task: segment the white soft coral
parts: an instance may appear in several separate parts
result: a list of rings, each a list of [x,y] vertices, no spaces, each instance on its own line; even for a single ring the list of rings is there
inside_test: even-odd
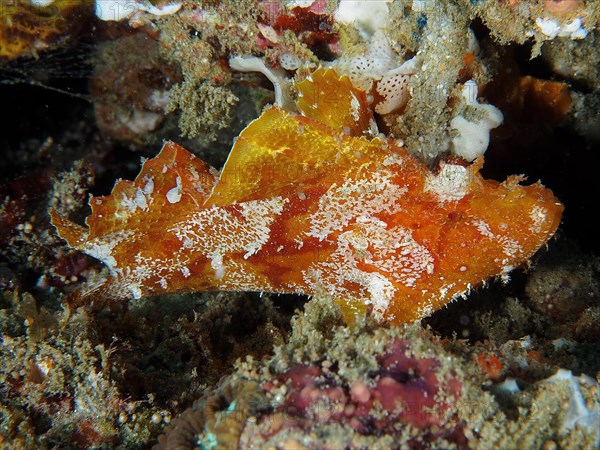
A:
[[[387,38],[382,30],[377,30],[372,36],[369,42],[367,51],[363,54],[350,57],[344,56],[331,65],[342,74],[349,76],[355,86],[368,92],[376,93],[378,98],[374,106],[375,111],[380,114],[386,114],[402,108],[407,102],[409,98],[408,87],[410,76],[416,72],[419,60],[415,58],[405,61],[395,53],[391,47]]]
[[[340,0],[339,5],[334,14],[336,23],[352,24],[358,29],[362,37],[366,40],[379,30],[387,26],[389,22],[389,13],[388,4],[393,0],[381,0],[377,1],[369,0]]]
[[[484,154],[489,144],[491,129],[495,128],[502,124],[503,120],[503,114],[499,109],[490,104],[480,104],[477,99],[478,89],[477,85],[473,80],[469,80],[463,85],[461,99],[465,107],[465,112],[471,113],[468,119],[462,114],[455,116],[450,122],[450,126],[455,134],[452,140],[452,145],[451,149],[454,154],[463,158],[469,161],[473,161],[479,156]]]

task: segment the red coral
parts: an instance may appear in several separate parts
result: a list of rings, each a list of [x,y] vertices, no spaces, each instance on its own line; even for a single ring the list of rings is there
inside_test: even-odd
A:
[[[482,353],[477,356],[477,362],[483,371],[489,378],[493,380],[497,380],[501,377],[503,370],[503,365],[501,361],[493,354],[488,354]]]
[[[408,345],[407,341],[396,341],[388,349],[388,353],[380,359],[381,367],[380,377],[373,392],[373,398],[378,400],[384,409],[390,413],[399,415],[403,421],[419,428],[423,428],[436,423],[436,417],[429,412],[436,406],[434,397],[441,389],[437,376],[437,370],[440,364],[435,358],[415,358],[407,355]]]
[[[338,383],[332,372],[325,371],[314,365],[297,365],[278,377],[276,382],[270,382],[262,386],[268,391],[273,391],[282,385],[287,386],[287,394],[275,412],[283,414],[289,418],[284,425],[268,429],[271,435],[287,427],[301,426],[307,431],[315,421],[322,422],[336,421],[346,423],[360,434],[367,435],[397,434],[401,423],[415,427],[436,438],[442,437],[461,445],[465,439],[460,430],[462,426],[451,406],[462,397],[462,385],[456,374],[440,372],[441,362],[433,357],[421,357],[411,355],[409,342],[403,339],[397,339],[387,346],[384,354],[377,358],[380,367],[364,378],[356,380],[350,385]]]
[[[289,379],[292,389],[286,403],[285,412],[290,415],[305,416],[323,421],[342,420],[342,413],[344,409],[339,407],[330,407],[333,405],[345,405],[349,396],[346,389],[334,385],[332,380],[325,377],[322,371],[318,367],[310,365],[297,365],[280,377],[280,380],[285,383]]]
[[[263,24],[270,26],[279,35],[288,30],[293,31],[295,35],[313,51],[318,50],[338,42],[340,36],[333,29],[334,20],[331,14],[326,13],[326,1],[322,0],[317,0],[307,7],[296,6],[290,10],[286,10],[277,2],[266,1],[260,4],[266,16]],[[264,48],[274,46],[274,42],[270,41],[268,36],[263,36],[259,38],[259,45]]]

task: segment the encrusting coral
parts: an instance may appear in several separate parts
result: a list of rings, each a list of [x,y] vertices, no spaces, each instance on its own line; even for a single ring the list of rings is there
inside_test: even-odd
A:
[[[115,298],[199,290],[244,290],[309,294],[322,293],[345,302],[347,314],[370,309],[377,318],[406,323],[424,317],[491,276],[505,275],[514,267],[528,260],[557,230],[563,207],[541,183],[519,186],[520,177],[513,176],[503,183],[485,180],[478,174],[482,159],[469,166],[459,162],[443,162],[434,174],[391,139],[372,138],[377,129],[363,92],[332,70],[319,69],[297,86],[299,115],[293,115],[273,106],[241,132],[219,177],[210,167],[174,143],[167,143],[157,157],[146,162],[135,182],[119,181],[109,197],[91,198],[92,215],[86,221],[89,231],[52,212],[53,225],[69,244],[103,261],[113,274],[102,286],[86,286],[79,294],[84,298],[93,293]]]
[[[250,358],[236,363],[236,372],[222,379],[218,388],[208,390],[204,397],[172,422],[159,439],[158,449],[205,448],[210,435],[213,448],[398,448],[402,444],[418,449],[423,442],[460,444],[465,441],[464,432],[467,408],[460,407],[475,400],[491,402],[490,395],[472,388],[478,385],[470,378],[481,379],[473,367],[466,367],[461,360],[451,355],[426,332],[415,327],[375,327],[362,321],[351,327],[342,325],[341,309],[322,298],[316,298],[293,321],[293,329],[288,344],[276,347],[274,356],[260,362]],[[215,427],[217,423],[228,423],[231,428]]]
[[[575,376],[568,370],[552,368],[548,374],[538,376],[528,382],[510,377],[512,362],[504,357],[498,358],[454,339],[441,339],[419,326],[381,327],[370,321],[359,321],[353,326],[344,326],[340,308],[317,295],[292,322],[292,330],[287,343],[276,347],[274,356],[260,361],[250,358],[236,363],[235,371],[222,379],[217,388],[207,390],[203,398],[174,420],[159,439],[158,449],[207,448],[210,442],[212,448],[294,448],[311,449],[334,448],[455,448],[459,449],[502,448],[595,448],[600,432],[597,419],[600,406],[597,381],[587,375]],[[230,428],[214,425],[228,423]]]

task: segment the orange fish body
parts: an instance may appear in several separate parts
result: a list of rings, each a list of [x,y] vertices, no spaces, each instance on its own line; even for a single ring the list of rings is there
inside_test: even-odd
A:
[[[105,262],[113,275],[100,290],[118,298],[206,290],[237,290],[326,295],[342,303],[346,312],[370,309],[377,318],[398,323],[415,321],[431,313],[490,277],[504,275],[527,260],[556,232],[564,206],[540,183],[522,187],[517,176],[500,183],[483,179],[479,173],[482,159],[469,166],[446,162],[434,173],[392,140],[373,137],[375,125],[364,94],[331,70],[320,69],[299,85],[298,116],[271,106],[240,134],[220,175],[216,171],[178,145],[168,141],[158,156],[145,162],[135,181],[118,181],[110,196],[91,198],[92,215],[86,219],[88,230],[52,213],[53,224],[69,245]]]

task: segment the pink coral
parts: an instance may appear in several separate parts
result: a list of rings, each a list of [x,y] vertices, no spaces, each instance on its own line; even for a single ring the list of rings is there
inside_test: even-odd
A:
[[[335,376],[336,365],[324,368],[315,364],[297,364],[284,373],[265,383],[262,388],[277,399],[273,413],[258,418],[259,436],[271,443],[293,430],[307,432],[314,430],[315,424],[339,423],[347,425],[360,435],[380,436],[387,435],[399,435],[406,426],[419,429],[421,436],[428,435],[435,439],[443,439],[461,446],[466,441],[462,432],[463,425],[452,406],[462,397],[462,385],[456,374],[446,369],[442,370],[442,363],[434,357],[413,356],[409,341],[399,338],[386,345],[384,353],[377,358],[378,368],[369,372],[364,377],[345,383]]]

